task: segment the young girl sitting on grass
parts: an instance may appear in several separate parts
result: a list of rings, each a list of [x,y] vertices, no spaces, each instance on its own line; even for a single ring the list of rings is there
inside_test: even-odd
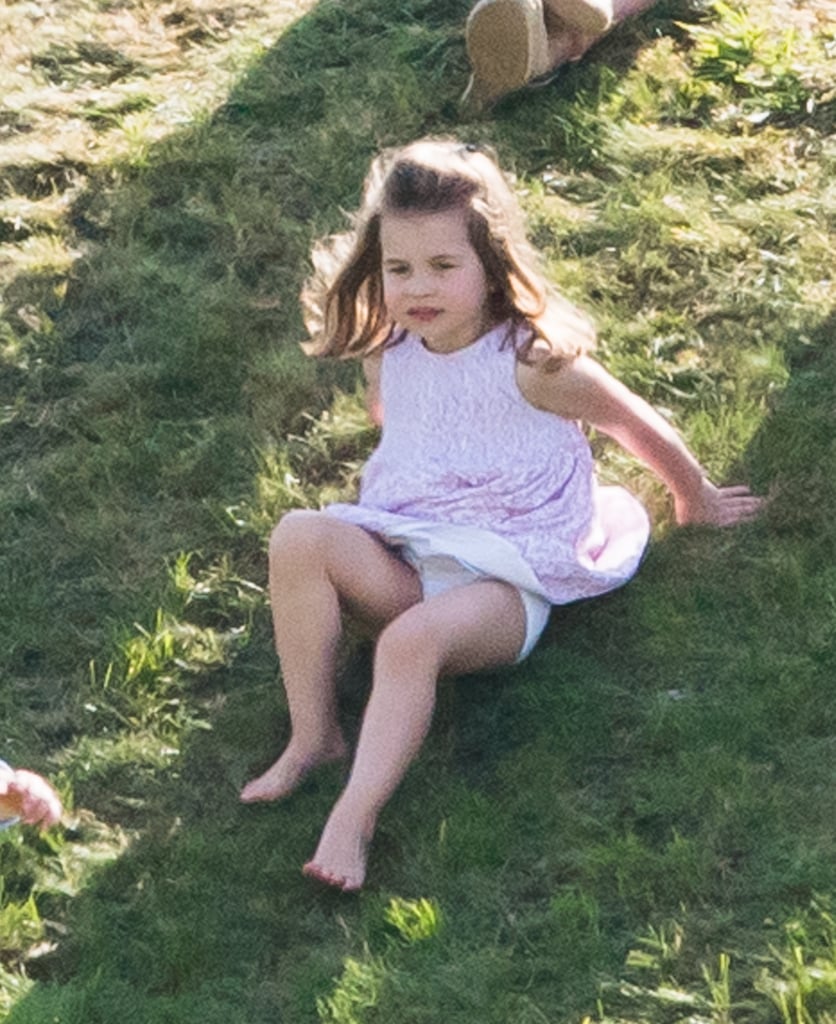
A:
[[[243,802],[283,799],[318,765],[347,758],[349,751],[337,718],[334,677],[342,614],[354,615],[377,634],[372,685],[348,783],[331,813],[306,874],[347,892],[364,883],[367,849],[379,815],[416,755],[429,729],[439,678],[513,664],[529,653],[545,626],[551,607],[612,590],[627,581],[638,567],[648,536],[648,520],[640,503],[622,488],[598,486],[581,419],[616,439],[660,477],[673,494],[677,522],[730,525],[754,518],[762,502],[745,487],[715,487],[669,423],[588,355],[593,339],[588,323],[549,288],[527,243],[515,194],[492,158],[479,148],[445,140],[424,140],[378,158],[372,166],[348,251],[339,259],[335,243],[314,258],[321,271],[328,255],[337,261],[311,348],[315,355],[363,359],[370,415],[383,426],[381,440],[364,469],[359,502],[288,513],[275,528],[269,544],[270,594],[276,641],[291,720],[291,739],[276,763],[242,790]]]

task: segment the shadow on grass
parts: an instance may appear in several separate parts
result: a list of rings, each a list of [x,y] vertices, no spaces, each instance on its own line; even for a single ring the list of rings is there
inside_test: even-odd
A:
[[[32,582],[32,610],[10,608],[8,622],[20,624],[7,665],[24,693],[53,711],[42,732],[53,748],[77,734],[83,721],[70,698],[48,694],[48,671],[75,685],[65,666],[101,657],[114,624],[147,618],[159,602],[159,566],[182,550],[227,551],[262,575],[260,545],[220,527],[218,510],[244,493],[256,469],[257,432],[281,438],[307,409],[324,407],[332,383],[352,379],[342,370],[309,367],[295,351],[302,331],[296,299],[312,237],[340,226],[340,208],[353,208],[368,160],[381,147],[430,132],[493,135],[522,164],[535,168],[558,142],[566,149],[578,138],[570,118],[543,150],[538,115],[551,102],[570,106],[575,88],[596,88],[602,103],[615,81],[588,64],[567,70],[551,90],[509,98],[492,121],[462,122],[455,102],[466,77],[459,29],[468,6],[414,1],[393,15],[390,2],[359,2],[322,4],[297,22],[206,123],[164,142],[114,195],[93,185],[75,201],[74,223],[96,245],[51,313],[53,324],[30,339],[38,365],[28,383],[8,369],[7,384],[26,387],[45,412],[39,423],[16,420],[0,438],[21,478],[31,471],[35,495],[18,498],[12,516],[19,579]],[[167,774],[142,838],[73,902],[57,953],[31,969],[42,981],[10,1014],[9,1022],[263,1022],[315,1020],[316,999],[328,991],[346,956],[385,945],[387,892],[432,893],[451,913],[449,938],[414,968],[416,983],[445,976],[430,1004],[479,976],[481,1008],[524,988],[539,927],[545,989],[560,1005],[571,1005],[573,981],[589,999],[591,967],[546,971],[556,922],[539,919],[530,932],[496,940],[496,927],[515,932],[510,912],[541,905],[556,888],[589,880],[575,859],[631,813],[636,795],[626,788],[614,811],[604,796],[640,751],[656,750],[644,706],[661,692],[696,690],[695,676],[676,676],[683,638],[648,662],[647,632],[662,646],[658,622],[683,600],[659,586],[685,562],[700,566],[688,628],[708,608],[712,624],[733,610],[728,583],[766,542],[763,526],[718,544],[697,531],[658,545],[643,576],[622,593],[557,617],[548,643],[512,675],[463,681],[445,693],[429,750],[397,798],[372,859],[377,884],[355,903],[314,894],[298,873],[341,782],[328,771],[285,807],[244,808],[235,799],[239,784],[281,745],[281,720],[266,629],[230,671],[204,681],[199,697],[211,709],[212,733],[194,733],[178,769]],[[825,327],[810,349],[821,364],[802,370],[755,445],[753,471],[763,485],[773,477],[775,444],[787,436],[783,470],[789,483],[773,514],[794,534],[809,529],[832,544],[792,498],[810,484],[815,459],[802,466],[796,454],[823,446],[820,417],[834,380]],[[647,17],[601,45],[599,53],[628,60],[655,22]],[[612,967],[621,953],[619,928],[595,949],[595,967]],[[654,809],[632,827],[669,830],[677,815]],[[54,282],[17,281],[14,295],[49,294]],[[647,918],[648,900],[622,910],[628,928]],[[97,809],[116,806],[79,782],[76,793]],[[602,906],[618,903],[603,881],[592,879]],[[537,844],[546,835],[566,836],[566,852]],[[450,948],[475,975],[450,973]],[[594,137],[573,158],[595,163]],[[46,568],[41,553],[47,527],[54,543]],[[539,791],[523,792],[539,759]],[[32,624],[41,620],[61,623],[43,637]],[[696,879],[696,895],[716,894],[710,883]],[[356,681],[366,668],[360,658],[348,673]],[[663,705],[659,734],[675,712]],[[822,502],[833,496],[822,474]],[[614,740],[629,753],[612,755]]]

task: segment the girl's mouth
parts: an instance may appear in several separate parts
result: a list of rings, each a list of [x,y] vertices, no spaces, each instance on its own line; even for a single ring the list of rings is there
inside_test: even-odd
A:
[[[426,323],[431,321],[439,315],[441,311],[437,308],[425,307],[417,307],[406,310],[409,318],[422,323]]]

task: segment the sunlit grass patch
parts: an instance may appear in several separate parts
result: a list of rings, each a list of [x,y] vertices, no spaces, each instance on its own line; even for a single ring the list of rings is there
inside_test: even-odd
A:
[[[717,952],[712,959],[703,959],[700,975],[692,974],[686,961],[692,939],[689,933],[690,921],[670,920],[649,929],[626,956],[626,976],[619,982],[608,982],[603,987],[599,1013],[595,1018],[605,1024],[617,1021],[661,1018],[669,1021],[702,1020],[717,1022],[737,1020],[768,1021],[776,1017],[784,1024],[829,1020],[834,992],[833,919],[827,899],[815,899],[796,920],[768,923],[775,936],[769,947],[753,955],[737,950]]]
[[[208,728],[204,711],[190,696],[190,684],[230,664],[238,650],[247,643],[253,618],[265,602],[263,587],[236,574],[226,558],[193,574],[192,555],[181,554],[171,565],[167,608],[158,607],[149,627],[136,622],[131,633],[118,641],[118,653],[103,667],[91,661],[83,711],[87,714],[87,731],[105,736],[112,728],[129,730],[127,737],[116,745],[131,750],[131,735],[152,757],[177,755],[180,743],[194,729]],[[112,753],[106,760],[115,764],[119,759]]]
[[[33,274],[56,273],[67,274],[82,254],[81,250],[70,246],[64,241],[50,234],[31,235],[17,246],[0,246],[0,264],[5,261],[12,263],[22,272]]]
[[[393,933],[384,939],[384,952],[375,955],[367,947],[360,955],[347,957],[329,995],[317,998],[316,1005],[319,1020],[328,1024],[348,1024],[366,1017],[367,1012],[374,1013],[383,999],[385,989],[398,989],[404,974],[403,964],[409,955],[409,949],[417,944],[431,942],[435,939],[442,923],[441,913],[434,900],[393,897],[383,909],[382,917]]]
[[[628,75],[623,92],[615,101],[620,111],[631,119],[653,118],[674,123],[691,124],[708,118],[720,131],[746,134],[766,124],[804,119],[821,109],[825,126],[833,100],[832,81],[823,71],[823,60],[833,39],[833,23],[826,4],[761,3],[716,3],[709,5],[712,16],[707,21],[679,23],[692,45],[685,51],[667,41],[640,54],[636,70]]]
[[[18,72],[7,80],[2,102],[3,124],[9,129],[0,136],[0,183],[7,179],[24,199],[58,198],[68,185],[57,180],[44,187],[47,175],[75,164],[82,182],[87,166],[124,161],[141,168],[147,159],[149,148],[167,135],[208,115],[226,92],[231,78],[259,55],[291,21],[303,13],[305,4],[278,4],[265,11],[251,7],[236,9],[224,4],[107,5],[86,2],[45,10],[32,5],[3,17],[8,26],[5,45]],[[57,236],[72,236],[73,227],[66,208],[60,223],[49,225]],[[30,268],[24,254],[22,261],[9,261],[26,273]],[[12,210],[10,220],[13,225],[19,216]]]

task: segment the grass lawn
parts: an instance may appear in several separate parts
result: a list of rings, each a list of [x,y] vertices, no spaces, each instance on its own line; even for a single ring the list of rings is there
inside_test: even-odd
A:
[[[313,0],[231,4],[212,0],[8,0],[0,10],[0,699],[5,732],[0,758],[49,774],[68,804],[65,824],[45,837],[24,829],[0,833],[0,1020],[13,1024],[374,1024],[593,1024],[836,1024],[836,698],[836,351],[833,346],[836,300],[836,10],[828,1],[720,4],[667,1],[616,31],[549,86],[512,95],[481,118],[463,110],[465,0]],[[602,361],[673,420],[717,481],[747,481],[772,500],[762,521],[733,532],[672,528],[667,496],[641,468],[599,437],[593,439],[603,478],[627,483],[653,512],[654,540],[640,575],[619,593],[557,611],[541,644],[522,666],[445,685],[427,747],[382,818],[365,892],[352,900],[314,889],[300,874],[342,779],[327,769],[285,805],[242,807],[239,786],[276,756],[288,732],[265,598],[267,532],[284,510],[351,496],[375,435],[364,416],[357,367],[307,361],[298,298],[313,239],[344,225],[372,154],[426,133],[492,144],[515,181],[554,281],[598,321]],[[368,651],[354,642],[346,650],[342,687],[347,724],[356,730],[368,677]]]

